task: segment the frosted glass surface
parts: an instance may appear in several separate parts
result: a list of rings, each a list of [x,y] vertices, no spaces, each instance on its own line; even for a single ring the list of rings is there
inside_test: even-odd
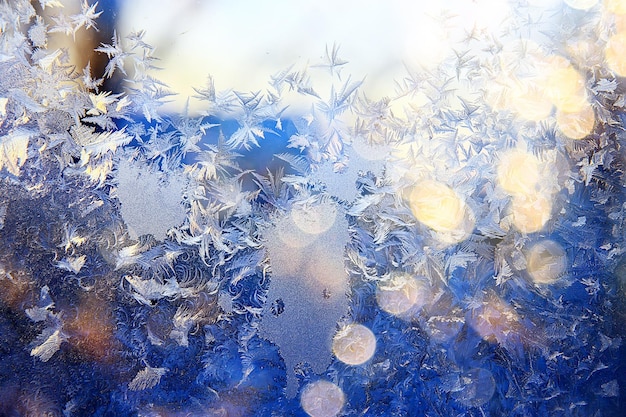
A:
[[[622,0],[570,0],[330,1],[0,0],[0,416],[468,416],[570,416],[621,417],[626,414],[626,330],[626,2]]]

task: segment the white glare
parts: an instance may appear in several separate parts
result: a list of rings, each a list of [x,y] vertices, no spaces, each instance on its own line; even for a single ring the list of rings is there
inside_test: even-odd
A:
[[[550,240],[546,240],[537,243],[530,248],[526,253],[527,265],[527,270],[533,280],[536,284],[545,285],[554,283],[561,278],[565,271],[567,266],[567,260],[566,253],[558,243]]]
[[[304,388],[301,397],[301,406],[308,415],[312,417],[335,417],[341,410],[345,401],[345,397],[343,392],[340,387],[331,382],[323,380],[319,380],[308,385]]]
[[[429,290],[425,280],[417,278],[405,273],[393,275],[389,281],[379,283],[376,293],[376,298],[379,306],[390,314],[399,315],[406,312],[414,306],[420,307],[426,303],[429,295]]]
[[[376,347],[376,339],[372,331],[363,325],[357,324],[351,324],[338,331],[333,340],[333,352],[339,360],[349,365],[359,365],[368,361],[374,354]]]

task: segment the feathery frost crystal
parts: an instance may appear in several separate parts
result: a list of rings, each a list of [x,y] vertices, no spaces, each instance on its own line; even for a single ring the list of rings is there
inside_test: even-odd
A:
[[[413,2],[390,1],[375,24],[357,18],[355,7],[375,7],[373,2],[343,4],[309,14],[314,21],[334,12],[347,27],[372,26],[375,38],[404,26],[405,71],[384,94],[370,87],[383,75],[361,74],[333,39],[321,39],[313,57],[297,49],[301,60],[273,74],[260,89],[247,93],[215,76],[193,79],[193,96],[180,98],[159,76],[168,76],[167,62],[158,60],[172,45],[151,45],[146,31],[125,32],[110,2],[39,0],[0,0],[0,415],[127,416],[205,415],[280,416],[621,416],[625,408],[626,232],[626,57],[625,1],[562,0]],[[252,43],[254,24],[241,9],[241,20],[200,24],[240,32]],[[185,30],[178,39],[192,47],[194,59],[185,66],[200,65],[200,55],[228,66]],[[187,103],[176,112],[166,105],[169,101]],[[354,35],[366,52],[369,40]]]

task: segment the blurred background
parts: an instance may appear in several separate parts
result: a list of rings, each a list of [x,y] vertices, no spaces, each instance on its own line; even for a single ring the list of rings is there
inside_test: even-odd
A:
[[[354,79],[366,78],[362,91],[375,100],[395,95],[395,82],[405,76],[407,68],[433,69],[469,35],[488,32],[495,37],[506,36],[501,29],[502,22],[510,19],[514,3],[498,0],[452,0],[444,2],[400,0],[381,1],[283,0],[264,2],[215,0],[201,1],[138,0],[134,1],[100,0],[97,9],[103,12],[98,21],[98,32],[91,31],[75,43],[60,33],[55,41],[81,51],[73,56],[79,69],[90,60],[95,73],[106,65],[105,55],[91,53],[91,48],[110,41],[115,30],[122,37],[133,31],[145,31],[144,41],[154,47],[154,56],[160,60],[158,78],[177,94],[164,109],[173,112],[180,112],[194,92],[193,88],[202,87],[208,75],[212,75],[217,90],[262,91],[267,89],[269,78],[294,65],[303,69],[320,64],[325,57],[324,45],[332,51],[333,44],[338,47],[340,57],[349,61],[350,73]],[[528,31],[526,38],[551,49],[553,40],[546,28],[558,23],[558,14],[574,5],[579,10],[591,9],[599,1],[525,0],[532,13],[525,24],[537,23],[543,26]],[[310,103],[295,94],[289,112],[302,112]],[[322,72],[312,72],[311,84],[319,86],[329,81]],[[66,14],[80,9],[80,0],[67,0],[63,2]],[[198,110],[198,102],[190,99],[189,110]]]

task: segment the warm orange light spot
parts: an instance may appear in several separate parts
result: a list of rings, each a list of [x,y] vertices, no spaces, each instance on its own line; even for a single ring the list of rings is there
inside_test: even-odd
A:
[[[481,306],[473,311],[470,319],[470,323],[472,327],[483,339],[488,341],[506,345],[510,338],[519,335],[522,330],[519,316],[513,308],[495,295],[490,295],[482,304]]]
[[[525,196],[516,196],[512,199],[511,206],[511,213],[513,217],[513,224],[519,230],[524,233],[533,233],[542,230],[552,215],[552,200],[550,196],[540,193],[536,193]]]
[[[33,293],[31,283],[24,272],[18,271],[5,271],[3,267],[0,265],[0,294],[0,300],[7,306],[15,310],[22,310],[26,304],[32,304]]]
[[[626,0],[604,0],[604,6],[605,8],[608,12],[620,15],[626,14]]]
[[[489,87],[488,101],[493,104],[496,110],[505,108],[514,112],[523,119],[538,122],[544,120],[550,116],[555,105],[559,111],[573,113],[581,111],[588,105],[585,77],[564,57],[556,55],[547,55],[545,51],[533,41],[527,40],[520,40],[504,44],[502,51],[498,54],[501,72],[496,74],[494,87]],[[586,50],[583,45],[579,45],[581,52]]]
[[[436,181],[429,180],[422,182],[415,186],[410,196],[410,203],[412,212],[419,221],[434,230],[441,232],[447,232],[455,230],[462,222],[464,215],[464,203],[452,189],[443,183]]]
[[[527,194],[536,192],[541,178],[541,163],[537,157],[527,152],[518,149],[508,151],[502,155],[497,167],[497,180],[499,185],[508,193],[512,195]]]
[[[590,105],[586,105],[581,111],[570,113],[561,111],[557,111],[556,118],[557,127],[564,135],[571,139],[581,139],[586,137],[592,132],[595,122],[595,117],[593,109]]]
[[[534,282],[538,284],[545,285],[551,284],[557,281],[562,276],[566,269],[567,265],[567,259],[566,254],[560,245],[553,241],[549,240],[544,240],[532,246],[526,253],[527,265],[527,270]]]
[[[626,31],[622,31],[617,33],[610,37],[606,45],[605,52],[605,57],[608,67],[618,75],[621,76],[626,76],[626,54],[623,53],[626,49]]]
[[[521,117],[527,120],[539,122],[550,116],[554,104],[547,97],[543,87],[534,80],[525,80],[513,84],[508,95],[511,109]]]
[[[545,84],[546,94],[559,110],[567,112],[580,112],[587,103],[587,96],[584,77],[564,58],[559,56],[552,56],[547,59],[545,65],[546,74],[545,79]]]
[[[412,190],[409,197],[410,208],[417,220],[437,233],[437,239],[441,242],[447,244],[457,243],[465,239],[473,231],[475,219],[472,212],[465,202],[457,193],[444,183],[432,180],[428,180],[418,183]]]
[[[552,197],[554,178],[545,178],[546,174],[549,170],[549,165],[531,154],[520,150],[512,150],[507,152],[502,156],[497,168],[497,177],[498,183],[502,189],[512,196],[510,212],[513,225],[519,230],[525,233],[537,232],[543,228],[552,215]]]
[[[76,310],[76,316],[69,320],[64,327],[64,331],[69,335],[71,344],[82,353],[89,357],[98,360],[110,361],[113,360],[114,328],[114,324],[112,320],[112,314],[109,303],[101,299],[94,295],[84,296]]]

